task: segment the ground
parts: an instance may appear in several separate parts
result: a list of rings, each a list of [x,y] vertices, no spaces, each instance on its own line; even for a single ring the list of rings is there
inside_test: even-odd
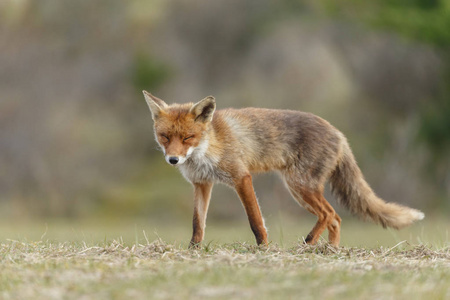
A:
[[[135,224],[133,228],[117,223],[89,231],[91,223],[80,229],[80,224],[53,223],[45,225],[42,232],[36,237],[42,226],[0,226],[0,259],[1,263],[0,280],[0,299],[122,299],[131,297],[137,299],[190,299],[209,298],[228,299],[232,298],[259,299],[295,298],[308,299],[424,299],[450,299],[450,249],[444,229],[440,240],[436,239],[432,244],[422,241],[429,235],[428,230],[438,227],[433,221],[399,233],[413,236],[409,238],[398,240],[398,236],[373,225],[356,221],[343,228],[343,235],[359,236],[359,229],[366,233],[366,237],[352,243],[344,240],[342,247],[334,248],[323,240],[316,246],[304,245],[300,237],[293,241],[289,229],[282,234],[271,233],[277,238],[267,247],[257,247],[251,239],[244,241],[249,236],[246,227],[240,227],[236,232],[231,225],[212,225],[209,231],[213,234],[229,231],[233,233],[245,232],[234,237],[239,242],[228,242],[229,236],[225,237],[223,242],[210,239],[199,250],[187,250],[188,237],[177,243],[170,231],[177,232],[176,226],[167,231],[163,230],[157,235]],[[381,245],[378,236],[384,235],[393,239]],[[125,236],[109,239],[110,232],[117,232]],[[373,239],[375,243],[367,246],[359,244]],[[28,227],[30,234],[28,239],[24,233]],[[163,237],[171,242],[163,242]]]

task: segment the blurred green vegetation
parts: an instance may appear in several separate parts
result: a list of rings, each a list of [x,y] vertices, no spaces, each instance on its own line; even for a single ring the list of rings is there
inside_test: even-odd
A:
[[[169,79],[171,73],[168,66],[160,61],[150,56],[146,53],[136,53],[133,63],[132,72],[132,81],[135,88],[139,90],[148,89],[152,90],[156,90],[161,87],[161,85]]]
[[[436,106],[424,107],[422,125],[420,135],[431,147],[436,155],[434,156],[437,161],[446,156],[450,150],[450,102],[443,99],[440,102],[438,99]],[[444,98],[449,100],[450,98]]]
[[[334,1],[324,0],[322,2],[331,16],[344,18],[352,22],[359,22],[373,28],[402,36],[414,43],[418,42],[432,45],[442,56],[443,74],[437,87],[437,91],[429,98],[423,99],[418,112],[420,123],[418,130],[417,138],[425,143],[432,153],[428,160],[434,170],[433,172],[427,165],[424,172],[431,180],[438,183],[443,189],[448,188],[449,182],[448,170],[450,166],[448,159],[448,153],[450,153],[450,0],[415,0],[411,1],[405,0],[385,0],[374,2],[364,2],[351,0],[338,2]],[[450,208],[448,201],[444,196],[441,203],[443,207]]]
[[[450,33],[448,29],[450,26],[450,1],[446,0],[384,0],[373,2],[363,2],[355,0],[336,1],[322,0],[320,2],[326,10],[334,16],[347,18],[351,21],[357,21],[389,32],[393,32],[414,40],[418,40],[441,47],[446,47],[450,46]]]
[[[450,56],[450,0],[416,0],[412,1],[404,0],[384,0],[373,3],[350,0],[340,2],[324,0],[325,6],[333,16],[343,17],[366,24],[372,27],[403,36],[414,42],[418,41],[435,46],[439,49],[444,57],[445,66],[440,89],[434,99],[425,99],[434,104],[426,103],[421,109],[421,123],[420,138],[427,142],[437,157],[441,159],[442,153],[450,151]]]

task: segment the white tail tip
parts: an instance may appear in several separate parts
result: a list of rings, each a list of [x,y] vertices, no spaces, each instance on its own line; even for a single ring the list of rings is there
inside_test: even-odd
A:
[[[424,219],[425,215],[423,212],[417,211],[415,213],[414,211],[414,216],[416,220],[420,220]]]

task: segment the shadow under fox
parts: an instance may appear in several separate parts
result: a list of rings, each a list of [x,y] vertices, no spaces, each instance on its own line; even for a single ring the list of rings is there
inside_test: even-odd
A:
[[[169,105],[144,90],[144,95],[153,117],[155,138],[163,151],[167,162],[177,167],[185,178],[194,185],[194,202],[193,233],[190,245],[195,247],[203,240],[207,213],[213,184],[218,182],[227,184],[235,189],[246,211],[257,244],[268,244],[267,234],[260,208],[253,189],[251,173],[277,171],[295,200],[319,219],[304,241],[315,244],[324,230],[328,228],[330,244],[339,246],[341,219],[323,196],[324,186],[329,179],[334,194],[340,203],[353,213],[365,219],[369,219],[385,227],[392,227],[398,229],[424,218],[424,214],[417,210],[393,203],[387,203],[377,197],[365,180],[356,162],[345,136],[325,120],[312,114],[298,111],[255,108],[231,109],[216,110],[215,99],[210,96],[196,103],[176,104]]]

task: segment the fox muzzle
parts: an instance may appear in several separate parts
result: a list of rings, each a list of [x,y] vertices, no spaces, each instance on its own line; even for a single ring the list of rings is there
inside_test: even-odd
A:
[[[168,162],[169,160],[169,163],[174,165],[178,163],[179,160],[177,156],[176,158],[175,156],[173,157],[169,157]]]
[[[166,155],[165,158],[167,162],[168,163],[172,165],[179,165],[185,162],[187,157],[177,156]]]

